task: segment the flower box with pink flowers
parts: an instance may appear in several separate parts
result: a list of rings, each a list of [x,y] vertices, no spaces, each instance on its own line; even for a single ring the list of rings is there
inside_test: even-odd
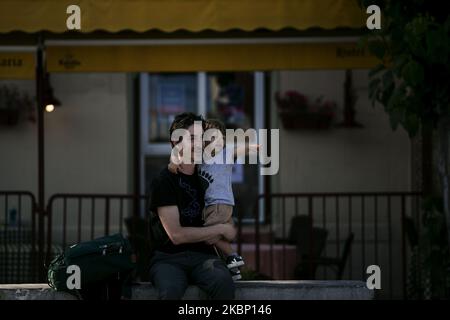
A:
[[[315,99],[311,99],[297,91],[291,90],[284,93],[277,92],[275,96],[278,113],[284,128],[287,130],[300,129],[329,129],[335,117],[336,107],[336,102],[325,100],[321,97]]]

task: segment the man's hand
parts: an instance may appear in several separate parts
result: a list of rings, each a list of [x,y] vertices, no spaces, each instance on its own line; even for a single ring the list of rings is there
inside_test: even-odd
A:
[[[215,237],[210,239],[206,241],[205,242],[210,245],[214,245],[215,244],[219,241],[223,239],[223,237],[221,236],[217,236]]]
[[[220,235],[217,236],[207,240],[206,243],[210,245],[214,245],[215,244],[219,241],[225,239],[225,240],[230,242],[234,240],[236,236],[237,232],[235,227],[230,224],[219,224],[214,226],[218,226],[220,231]]]
[[[168,170],[173,173],[176,174],[178,173],[178,170],[179,166],[171,162],[168,165]]]
[[[205,242],[208,241],[215,243],[219,240],[224,238],[230,241],[235,237],[236,233],[234,227],[230,225],[220,224],[204,227],[182,227],[180,224],[179,212],[177,206],[164,206],[158,207],[157,211],[162,224],[166,232],[173,244],[177,245],[187,243]]]
[[[237,232],[235,227],[233,225],[229,224],[221,224],[221,233],[224,238],[228,241],[230,242],[234,240],[236,236]]]
[[[182,149],[181,144],[178,144],[173,147],[170,157],[170,162],[168,166],[168,169],[171,173],[176,174],[178,173],[179,166],[181,163],[181,157]]]

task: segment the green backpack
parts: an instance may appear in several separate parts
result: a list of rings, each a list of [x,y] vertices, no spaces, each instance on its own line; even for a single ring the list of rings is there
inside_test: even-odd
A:
[[[64,252],[53,259],[49,265],[47,274],[49,286],[58,291],[67,291],[72,293],[76,290],[67,288],[67,280],[72,274],[67,270],[70,265],[77,265],[80,269],[80,279],[81,291],[95,284],[97,285],[112,278],[121,280],[123,282],[129,278],[136,265],[132,260],[132,250],[129,241],[120,234],[116,234],[92,240],[92,241],[83,242],[69,246]]]

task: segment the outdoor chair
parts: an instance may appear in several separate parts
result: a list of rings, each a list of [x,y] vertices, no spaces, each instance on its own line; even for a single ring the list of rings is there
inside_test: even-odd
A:
[[[315,274],[318,267],[328,267],[333,269],[336,273],[336,280],[341,280],[342,278],[346,263],[350,254],[352,245],[354,238],[354,234],[352,231],[347,237],[345,241],[341,257],[321,257],[310,259],[307,258],[302,260],[300,264],[296,270],[296,274],[303,279],[315,279]]]
[[[305,231],[298,234],[297,241],[297,256],[300,261],[295,270],[295,274],[296,278],[301,279],[315,279],[315,275],[318,264],[316,263],[320,258],[325,247],[328,236],[328,232],[325,228],[312,227],[314,228],[309,228]]]
[[[311,279],[315,273],[317,266],[311,263],[306,264],[305,261],[313,261],[320,257],[325,247],[328,235],[328,231],[326,229],[317,227],[312,227],[312,221],[310,215],[297,215],[292,218],[288,236],[286,239],[277,239],[276,242],[289,244],[297,246],[297,256],[300,262],[296,267],[295,277],[299,279]]]

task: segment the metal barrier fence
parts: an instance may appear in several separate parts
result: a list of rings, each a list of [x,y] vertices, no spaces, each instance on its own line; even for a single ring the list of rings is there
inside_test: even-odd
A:
[[[39,253],[37,229],[37,219],[36,200],[32,193],[25,191],[0,191],[0,212],[4,211],[0,216],[0,283],[36,282],[38,279],[37,269],[33,267],[37,265]]]
[[[316,279],[334,279],[339,278],[365,280],[367,265],[379,265],[382,273],[382,296],[388,298],[405,297],[408,256],[408,247],[403,222],[406,217],[412,217],[419,227],[420,193],[404,192],[379,192],[374,193],[292,193],[260,195],[255,203],[253,220],[243,220],[243,213],[237,213],[238,229],[237,250],[242,253],[248,262],[249,267],[273,279],[294,279],[299,276],[298,271],[303,259],[314,273],[306,272],[307,276]],[[127,228],[126,217],[139,216],[145,206],[146,196],[127,194],[55,194],[48,200],[45,219],[45,230],[38,230],[35,196],[28,192],[0,192],[0,211],[4,208],[0,226],[0,283],[27,282],[42,282],[46,276],[38,273],[36,264],[44,260],[48,263],[52,257],[68,245],[117,232],[124,233]],[[43,232],[45,248],[38,248],[38,232]],[[299,229],[295,221],[308,224],[306,229]],[[330,272],[329,266],[336,266],[336,272]]]
[[[308,277],[312,279],[332,279],[341,278],[365,281],[368,277],[367,266],[378,265],[381,271],[382,289],[377,293],[384,298],[398,298],[405,297],[408,268],[408,247],[404,225],[405,217],[411,217],[419,227],[419,218],[421,194],[416,192],[365,192],[363,193],[288,193],[260,195],[255,205],[254,219],[250,226],[245,226],[242,215],[238,215],[238,250],[245,253],[253,250],[255,257],[255,269],[273,278],[295,279]],[[250,250],[246,242],[253,243]],[[330,267],[335,267],[335,272],[330,272]]]
[[[49,198],[46,212],[48,217],[46,230],[47,238],[46,242],[47,246],[46,252],[50,252],[50,245],[56,245],[64,248],[68,245],[115,233],[123,233],[127,230],[126,221],[128,217],[139,216],[140,209],[145,207],[146,195],[120,194],[55,194]],[[49,261],[51,257],[47,256],[45,261]],[[127,227],[133,227],[132,224]]]

